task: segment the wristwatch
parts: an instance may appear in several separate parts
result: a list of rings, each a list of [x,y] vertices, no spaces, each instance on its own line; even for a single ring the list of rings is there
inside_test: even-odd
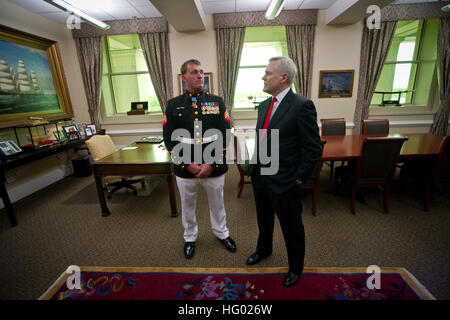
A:
[[[298,179],[296,179],[296,181],[297,185],[301,185],[302,183],[302,181]]]

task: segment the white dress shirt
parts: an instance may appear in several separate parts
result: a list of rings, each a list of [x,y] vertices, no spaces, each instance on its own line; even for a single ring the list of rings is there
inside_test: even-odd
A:
[[[271,120],[277,109],[279,105],[284,98],[287,94],[290,89],[290,86],[282,91],[276,96],[275,96],[277,100],[274,103],[274,104],[270,119]]]

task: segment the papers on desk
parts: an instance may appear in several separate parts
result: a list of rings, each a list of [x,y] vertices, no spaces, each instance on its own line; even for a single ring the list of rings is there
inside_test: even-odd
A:
[[[133,150],[139,148],[136,146],[132,147],[125,147],[120,150]]]

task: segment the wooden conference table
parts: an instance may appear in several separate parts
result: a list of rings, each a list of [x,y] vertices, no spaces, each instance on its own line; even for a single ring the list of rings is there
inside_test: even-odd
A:
[[[123,150],[119,150],[108,156],[92,164],[96,185],[102,213],[102,216],[109,216],[110,212],[107,206],[103,189],[102,176],[109,175],[164,175],[167,181],[169,192],[171,214],[172,218],[177,216],[177,210],[172,173],[173,166],[170,155],[164,147],[163,143],[134,143],[127,147],[138,147],[135,149]]]
[[[322,140],[326,141],[323,152],[322,159],[324,161],[335,160],[345,160],[357,158],[360,156],[363,141],[365,137],[377,137],[373,135],[368,136],[362,135],[340,135],[338,136],[321,136]],[[441,143],[445,137],[431,134],[415,134],[391,134],[387,137],[399,137],[406,136],[409,138],[404,143],[400,152],[399,160],[401,161],[409,158],[418,157],[425,157],[436,156],[439,154]],[[247,138],[245,144],[250,156],[253,155],[254,149],[254,138]]]
[[[346,135],[342,136],[322,136],[321,139],[326,141],[323,152],[322,159],[323,161],[336,160],[344,160],[356,158],[360,156],[362,145],[365,137],[374,137],[376,136],[352,135]],[[404,143],[400,152],[399,161],[415,157],[424,157],[437,156],[440,150],[441,143],[445,137],[431,134],[391,134],[387,137],[399,137],[406,136],[409,138]]]

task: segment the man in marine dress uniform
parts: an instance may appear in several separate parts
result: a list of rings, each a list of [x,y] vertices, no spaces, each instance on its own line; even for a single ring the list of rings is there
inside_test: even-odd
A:
[[[199,186],[202,185],[207,194],[209,205],[212,230],[215,236],[222,242],[226,249],[232,252],[236,252],[236,245],[229,235],[229,231],[226,225],[226,215],[223,198],[224,188],[224,175],[228,169],[225,159],[225,153],[227,144],[226,137],[226,130],[230,128],[230,119],[222,98],[203,91],[204,77],[201,64],[198,60],[192,59],[185,62],[181,67],[182,78],[186,84],[186,93],[169,100],[165,111],[163,127],[164,142],[168,151],[172,153],[172,160],[174,164],[174,171],[181,199],[182,215],[182,224],[184,228],[184,253],[187,260],[193,257],[195,250],[195,244],[198,234],[198,229],[195,212],[196,208],[196,202]],[[195,155],[195,150],[201,150],[202,154],[207,145],[221,138],[223,143],[222,154],[214,158],[214,162],[207,164],[203,156],[199,162]],[[173,150],[180,142],[192,150],[190,160],[186,161],[185,157],[177,155]],[[186,129],[190,134],[190,138],[182,137],[178,139],[171,134],[177,129]],[[209,129],[215,129],[220,130],[221,136],[215,135],[204,137],[205,132]]]

